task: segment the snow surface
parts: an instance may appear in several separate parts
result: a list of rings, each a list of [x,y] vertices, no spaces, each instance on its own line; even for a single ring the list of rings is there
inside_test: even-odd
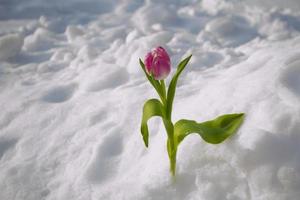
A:
[[[298,0],[281,1],[193,0],[178,1],[138,0],[78,0],[54,1],[31,0],[24,1],[12,0],[1,0],[0,8],[0,200],[7,200],[170,200],[298,200],[300,195],[300,4]],[[225,113],[246,112],[245,122],[236,135],[221,145],[206,144],[196,135],[189,136],[179,147],[176,182],[170,177],[164,128],[159,119],[153,119],[149,121],[150,132],[149,149],[145,148],[139,130],[143,103],[146,99],[155,97],[155,93],[146,80],[138,64],[138,58],[157,45],[163,45],[170,53],[174,70],[179,60],[192,53],[193,57],[179,81],[174,106],[173,118],[177,120],[184,118],[205,121]]]

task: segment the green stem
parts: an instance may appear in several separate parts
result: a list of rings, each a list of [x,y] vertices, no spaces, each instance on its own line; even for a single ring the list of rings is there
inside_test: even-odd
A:
[[[167,94],[166,101],[167,101],[166,108],[166,116],[170,121],[172,118],[172,107],[173,101],[171,101],[168,97],[168,96]]]
[[[164,80],[162,80],[160,81],[162,89],[162,94],[165,100],[167,99],[166,94],[166,88]]]
[[[157,83],[154,83],[153,86],[160,98],[163,104],[164,106],[166,102],[166,98],[164,94],[163,89],[161,83],[160,85],[158,81]]]
[[[166,88],[164,80],[161,80],[160,83],[160,92],[161,90],[160,94],[161,92],[160,97],[162,102],[164,106],[167,104]]]
[[[174,137],[174,126],[171,120],[171,111],[168,112],[168,107],[167,103],[168,101],[167,97],[166,88],[164,80],[161,80],[159,85],[158,86],[157,90],[158,94],[159,95],[163,105],[163,107],[165,114],[165,118],[163,121],[168,137],[168,142],[167,147],[169,155],[170,163],[170,171],[173,177],[175,177],[176,165],[176,153]]]
[[[173,153],[171,154],[170,161],[170,170],[172,175],[175,176],[176,168],[176,154],[177,154],[176,150],[173,149]]]
[[[170,164],[170,171],[173,177],[175,176],[176,168],[176,158],[177,150],[175,146],[174,145],[174,139],[173,142],[169,136],[167,143],[167,147],[168,153]]]
[[[160,83],[161,83],[162,95],[164,99],[162,99],[165,113],[166,115],[166,120],[164,120],[164,124],[168,137],[168,141],[169,145],[167,148],[169,152],[170,166],[170,171],[173,177],[175,176],[176,166],[176,153],[174,137],[174,128],[173,124],[171,120],[171,111],[169,114],[167,111],[167,102],[168,102],[165,84],[164,80],[161,80]]]

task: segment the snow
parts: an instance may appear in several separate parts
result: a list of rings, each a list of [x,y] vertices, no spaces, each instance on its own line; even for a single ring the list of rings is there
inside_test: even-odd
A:
[[[297,0],[280,1],[188,0],[176,1],[140,0],[136,1],[122,0],[87,0],[45,1],[41,0],[13,1],[0,2],[0,200],[92,200],[96,199],[119,200],[163,200],[167,199],[180,200],[255,200],[284,200],[299,199],[300,191],[300,94],[300,4]],[[205,144],[197,135],[188,136],[178,149],[176,181],[171,178],[166,148],[166,135],[159,117],[149,120],[150,135],[149,148],[145,148],[139,130],[143,101],[157,96],[147,81],[138,63],[138,58],[143,58],[147,51],[159,45],[164,46],[170,54],[174,72],[177,63],[191,52],[194,56],[179,80],[174,106],[173,117],[174,121],[184,118],[205,121],[225,113],[246,112],[245,122],[236,135],[220,145]]]
[[[12,34],[7,34],[7,35],[0,37],[0,60],[3,61],[7,60],[7,59],[15,57],[20,51],[23,45],[23,39],[20,35]]]

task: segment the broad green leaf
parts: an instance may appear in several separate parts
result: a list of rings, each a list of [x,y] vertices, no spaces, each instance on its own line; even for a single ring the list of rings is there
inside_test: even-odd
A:
[[[183,119],[178,121],[174,126],[175,144],[176,148],[185,137],[192,133],[197,133],[207,142],[213,144],[217,144],[223,142],[227,138],[235,133],[242,123],[244,118],[244,113],[237,114],[228,114],[220,116],[214,120],[208,121],[201,123],[197,123],[196,121],[188,120]]]
[[[171,142],[169,139],[167,145],[168,153],[170,160],[170,166],[171,172],[173,176],[175,175],[176,165],[176,155],[179,144],[183,141],[184,138],[190,134],[194,133],[198,133],[205,141],[209,143],[216,144],[223,142],[227,138],[235,133],[242,123],[244,118],[244,113],[239,114],[229,114],[220,116],[214,120],[198,123],[196,121],[183,119],[178,121],[174,126],[174,146],[175,147],[171,148]]]
[[[163,102],[165,102],[165,97],[164,92],[162,86],[158,80],[156,80],[146,72],[145,66],[142,60],[140,58],[139,61],[140,65],[146,76],[148,80],[155,89]]]
[[[179,64],[177,68],[176,72],[172,78],[171,83],[170,81],[169,87],[167,93],[167,118],[170,119],[171,119],[172,107],[175,94],[176,89],[177,81],[181,73],[184,69],[192,56],[191,54],[190,56],[186,58],[182,61]]]
[[[143,109],[143,113],[141,125],[141,133],[143,137],[144,142],[146,147],[148,147],[148,141],[149,135],[147,122],[151,117],[155,116],[159,116],[163,118],[165,117],[164,110],[162,103],[157,99],[151,99],[145,102]]]

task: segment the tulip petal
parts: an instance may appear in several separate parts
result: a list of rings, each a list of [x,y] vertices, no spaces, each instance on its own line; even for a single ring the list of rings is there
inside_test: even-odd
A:
[[[159,46],[151,51],[152,52],[147,53],[145,57],[145,61],[146,70],[149,75],[153,76],[155,80],[162,80],[166,78],[170,72],[171,68],[170,63],[170,58],[168,54],[165,50],[164,48]]]
[[[148,74],[151,74],[151,70],[153,61],[153,56],[151,52],[150,52],[146,54],[145,59],[145,64],[146,70]]]

